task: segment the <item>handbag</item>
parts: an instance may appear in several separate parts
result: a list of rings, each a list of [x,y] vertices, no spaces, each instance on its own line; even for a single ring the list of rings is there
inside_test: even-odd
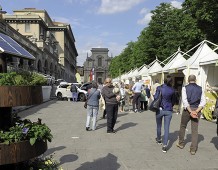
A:
[[[162,98],[162,96],[161,87],[160,90],[158,97],[152,101],[152,103],[150,105],[149,110],[153,111],[154,112],[158,111],[160,107]]]
[[[97,90],[95,90],[93,94],[92,92],[92,95],[88,96],[88,97],[84,104],[84,108],[87,109],[87,103],[88,101],[91,97]]]

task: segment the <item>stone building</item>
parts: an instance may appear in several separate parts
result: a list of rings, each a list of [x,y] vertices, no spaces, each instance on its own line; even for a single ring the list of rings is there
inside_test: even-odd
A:
[[[64,80],[71,82],[75,82],[75,78],[77,58],[78,54],[75,45],[75,39],[73,33],[69,24],[57,22],[53,22],[46,10],[38,10],[34,8],[26,8],[22,10],[14,10],[12,15],[5,14],[4,17],[5,22],[7,23],[22,35],[29,39],[33,43],[42,51],[35,54],[36,60],[33,64],[33,67],[39,72],[49,75],[53,76],[57,79],[58,78],[66,79]]]
[[[92,48],[91,52],[92,52],[91,56],[89,58],[87,55],[87,58],[85,62],[84,63],[84,82],[89,82],[90,80],[94,80],[91,78],[90,77],[90,73],[94,75],[93,77],[94,79],[96,81],[102,83],[104,82],[105,78],[109,76],[108,69],[109,71],[109,66],[112,59],[112,57],[109,57],[108,54],[109,51],[108,48]]]

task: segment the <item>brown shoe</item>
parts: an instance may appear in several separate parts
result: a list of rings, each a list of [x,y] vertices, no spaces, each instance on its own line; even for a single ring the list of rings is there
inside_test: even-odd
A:
[[[185,148],[184,147],[184,146],[179,144],[178,142],[176,145],[176,146],[181,149]]]

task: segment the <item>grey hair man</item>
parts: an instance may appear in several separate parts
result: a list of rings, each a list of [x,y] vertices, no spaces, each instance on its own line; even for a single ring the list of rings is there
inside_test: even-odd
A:
[[[188,80],[189,84],[182,88],[182,100],[184,107],[184,109],[182,113],[180,128],[179,135],[179,140],[176,146],[183,150],[185,144],[184,141],[185,131],[188,123],[191,119],[191,128],[192,136],[190,150],[191,155],[195,155],[196,152],[198,148],[198,128],[201,112],[206,103],[204,92],[202,91],[202,87],[198,86],[196,83],[196,76],[191,74],[188,78]]]

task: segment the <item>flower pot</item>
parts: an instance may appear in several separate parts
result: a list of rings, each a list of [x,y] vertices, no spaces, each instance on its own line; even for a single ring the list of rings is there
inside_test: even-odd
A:
[[[36,141],[36,143],[32,146],[29,141],[23,141],[15,143],[8,145],[0,143],[0,165],[11,164],[13,164],[25,161],[36,157],[44,153],[47,149],[47,142],[40,140],[41,141]]]
[[[5,97],[0,97],[0,107],[8,107],[21,106],[25,106],[38,104],[42,103],[42,87],[40,86],[0,86],[0,96],[4,96]]]

